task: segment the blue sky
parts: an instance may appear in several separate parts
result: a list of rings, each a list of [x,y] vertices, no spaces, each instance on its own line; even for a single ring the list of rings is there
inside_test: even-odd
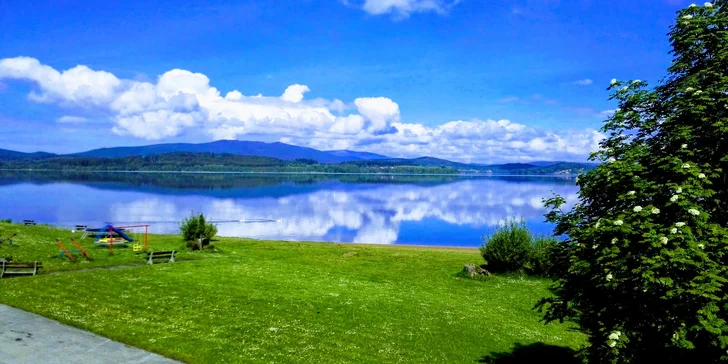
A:
[[[97,147],[183,141],[200,142],[223,138],[287,142],[322,149],[355,149],[401,156],[431,155],[453,159],[479,162],[547,159],[583,160],[599,139],[598,130],[607,110],[614,109],[606,90],[611,78],[644,80],[654,83],[662,77],[670,61],[667,33],[677,11],[690,2],[673,0],[636,1],[480,0],[325,0],[205,2],[157,1],[153,2],[5,1],[0,4],[0,148],[27,151],[75,152]]]

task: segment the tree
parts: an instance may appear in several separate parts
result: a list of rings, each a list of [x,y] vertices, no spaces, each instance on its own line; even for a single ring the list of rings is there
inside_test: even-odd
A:
[[[565,200],[559,195],[545,201],[550,210],[546,220],[556,223],[555,234],[567,237],[558,250],[554,296],[539,302],[546,322],[574,320],[590,338],[582,354],[591,363],[691,362],[708,363],[728,361],[728,175],[728,0],[719,0],[702,6],[693,5],[678,12],[677,22],[671,28],[670,37],[674,59],[666,77],[656,88],[649,89],[647,83],[637,80],[624,82],[612,80],[610,89],[620,106],[601,128],[606,137],[590,159],[606,162],[578,178],[579,202],[569,211],[562,210]]]
[[[217,233],[217,227],[213,224],[207,223],[204,214],[194,215],[193,215],[183,220],[180,226],[180,231],[183,237],[183,239],[189,243],[198,243],[198,248],[202,248],[205,242],[209,242]]]

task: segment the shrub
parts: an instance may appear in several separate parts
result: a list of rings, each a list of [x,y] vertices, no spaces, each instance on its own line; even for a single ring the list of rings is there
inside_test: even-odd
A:
[[[214,237],[217,233],[217,227],[213,224],[207,222],[203,214],[195,215],[193,215],[183,220],[180,226],[180,230],[184,240],[188,243],[188,247],[195,249],[195,244],[197,244],[196,248],[200,249]]]
[[[555,249],[558,247],[559,243],[554,237],[548,236],[538,236],[533,238],[527,261],[524,267],[525,272],[530,275],[547,276],[551,275],[553,270]]]
[[[12,220],[10,219],[2,219],[1,221],[0,219],[0,223],[8,223],[8,224],[12,223]]]
[[[505,272],[518,272],[523,270],[529,258],[531,247],[531,235],[529,231],[526,227],[524,219],[508,219],[502,226],[498,226],[493,233],[484,237],[483,244],[480,249],[483,258],[488,269],[492,272],[500,273]]]
[[[640,80],[624,82],[613,80],[610,87],[619,106],[601,130],[607,137],[590,159],[606,162],[579,178],[579,202],[569,211],[563,211],[564,199],[557,195],[545,202],[552,209],[545,217],[556,224],[555,234],[568,236],[556,260],[557,280],[553,296],[539,302],[547,321],[574,320],[589,338],[583,354],[590,363],[679,363],[684,362],[715,363],[728,361],[728,191],[728,158],[725,153],[728,148],[728,39],[724,30],[728,21],[728,0],[717,0],[702,6],[693,5],[680,11],[670,33],[673,61],[662,84],[651,90]]]

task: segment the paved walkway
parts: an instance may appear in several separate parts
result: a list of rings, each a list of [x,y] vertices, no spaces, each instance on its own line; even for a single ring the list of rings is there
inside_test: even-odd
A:
[[[49,363],[75,363],[80,364],[103,363],[136,363],[155,364],[180,363],[156,354],[122,344],[100,336],[62,324],[56,321],[31,313],[0,304],[0,363],[12,364]]]

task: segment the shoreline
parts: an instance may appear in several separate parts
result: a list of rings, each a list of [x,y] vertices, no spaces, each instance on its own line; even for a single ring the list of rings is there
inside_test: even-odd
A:
[[[213,171],[140,171],[131,170],[129,171],[121,170],[73,170],[51,169],[0,169],[0,171],[25,172],[55,172],[78,173],[128,173],[151,174],[218,174],[241,175],[352,175],[375,176],[420,176],[425,177],[429,176],[452,177],[534,177],[565,178],[573,179],[579,174],[498,174],[494,173],[472,174],[441,174],[435,173],[429,174],[407,173],[390,173],[384,172],[380,173],[360,172],[291,172],[279,171],[275,172],[269,171],[247,171],[235,172]]]
[[[329,241],[316,241],[308,240],[302,241],[298,240],[270,239],[246,237],[234,236],[216,236],[212,241],[231,240],[238,240],[242,241],[249,240],[274,243],[292,243],[315,244],[327,244],[351,246],[374,246],[398,248],[417,249],[426,249],[447,250],[449,249],[461,251],[466,250],[479,250],[479,247],[463,246],[434,245],[414,244],[398,244],[394,243],[390,244],[361,243]],[[37,226],[46,226],[54,229],[73,230],[69,227],[55,224],[36,221]],[[163,233],[148,233],[149,237],[157,236],[164,237],[175,237],[179,234]],[[21,223],[13,222],[8,225],[26,226]]]

